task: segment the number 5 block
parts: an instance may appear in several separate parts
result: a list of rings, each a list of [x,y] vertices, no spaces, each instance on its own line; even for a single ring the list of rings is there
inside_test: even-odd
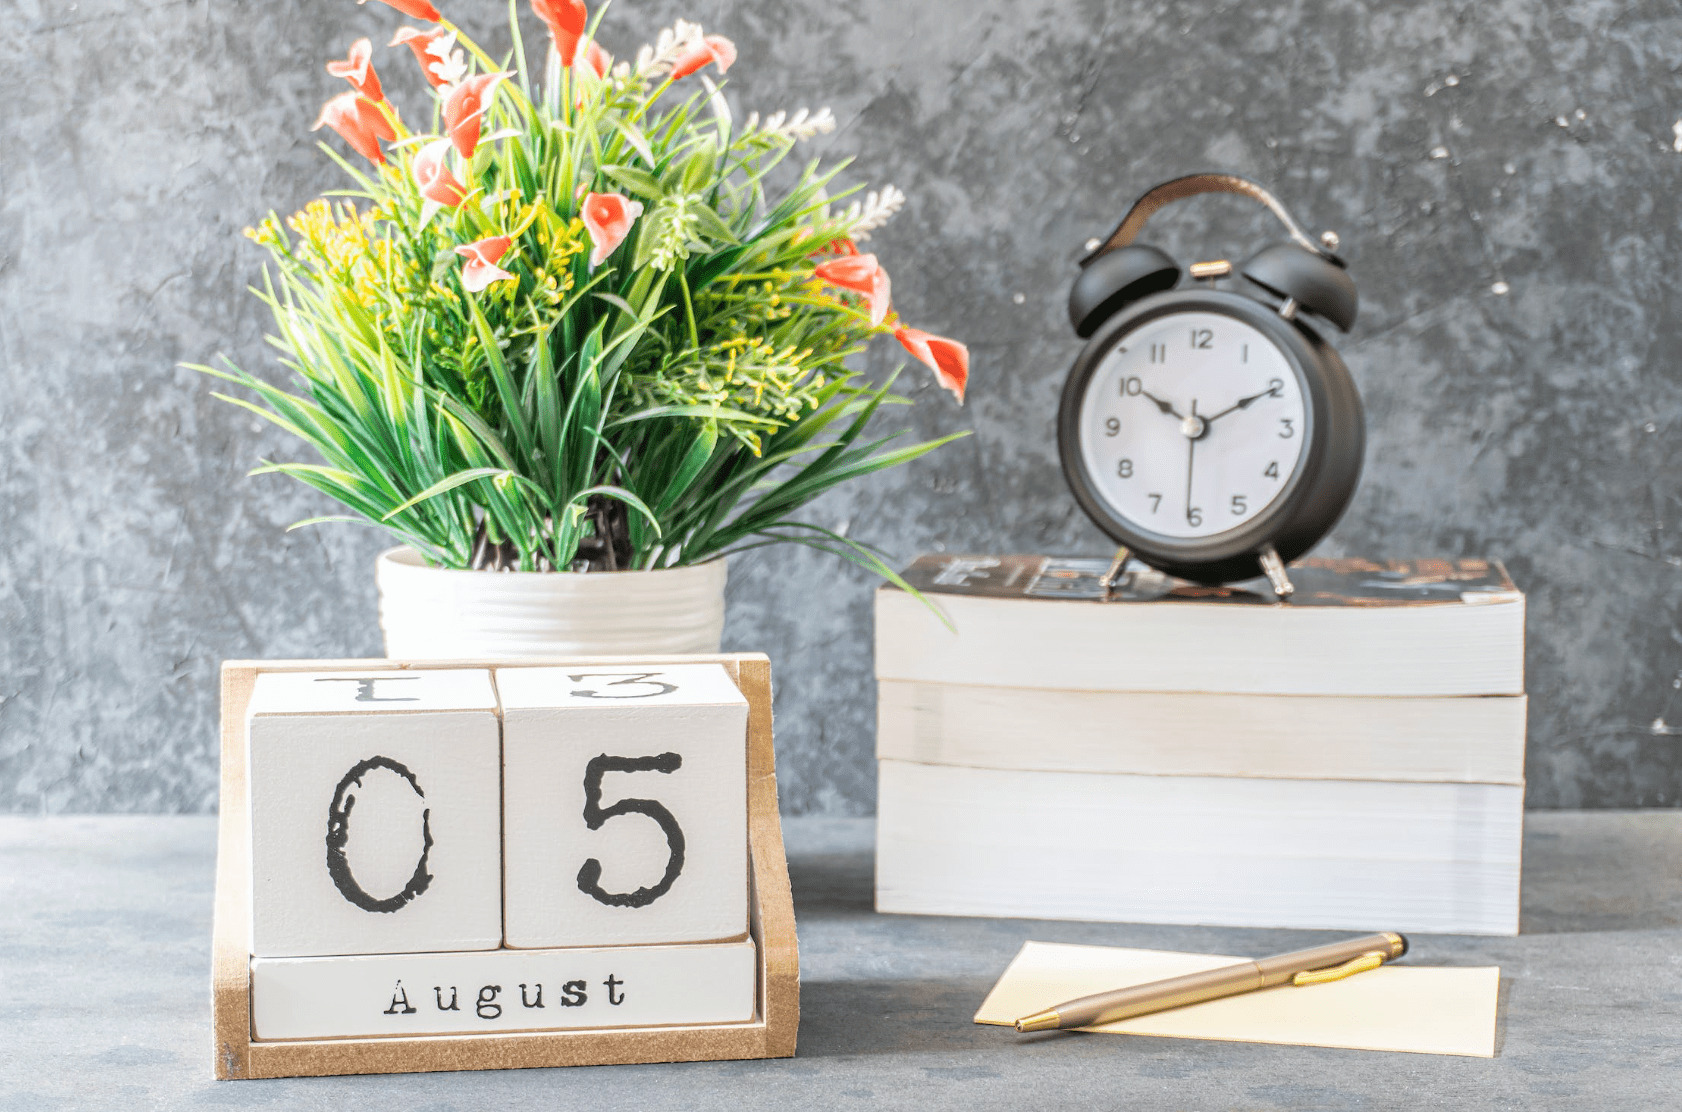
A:
[[[503,710],[504,788],[504,934],[509,947],[570,947],[711,940],[741,936],[747,929],[746,745],[747,702],[721,665],[697,663],[649,670],[613,667],[499,668],[495,676]]]
[[[253,889],[251,953],[258,958],[488,949],[501,943],[499,738],[495,693],[488,669],[405,672],[263,673],[256,680],[247,716],[247,776]]]

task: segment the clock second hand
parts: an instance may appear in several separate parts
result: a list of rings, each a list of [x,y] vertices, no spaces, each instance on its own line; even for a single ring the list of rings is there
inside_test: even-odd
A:
[[[1186,507],[1186,521],[1190,523],[1192,507],[1192,485],[1195,456],[1195,447],[1199,437],[1188,437],[1188,457]],[[1191,402],[1190,409],[1190,418],[1197,418],[1195,397]]]

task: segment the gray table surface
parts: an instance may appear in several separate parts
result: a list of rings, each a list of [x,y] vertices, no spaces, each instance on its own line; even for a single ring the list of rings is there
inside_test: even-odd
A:
[[[872,912],[871,820],[786,819],[801,950],[802,1018],[796,1059],[394,1076],[216,1082],[211,1077],[208,984],[215,820],[202,817],[0,817],[0,1110],[228,1107],[488,1112],[528,1109],[988,1108],[1267,1109],[1650,1109],[1682,1107],[1682,812],[1533,812],[1525,838],[1523,930],[1518,938],[1418,936],[1413,961],[1501,965],[1505,988],[1498,1056],[1493,1060],[1082,1034],[1023,1036],[969,1021],[989,986],[1026,938],[1258,955],[1334,937],[1317,932],[884,916]]]

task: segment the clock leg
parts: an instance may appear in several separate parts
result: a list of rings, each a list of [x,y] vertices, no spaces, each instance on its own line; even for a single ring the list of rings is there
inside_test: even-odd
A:
[[[1284,600],[1294,593],[1294,587],[1287,574],[1285,565],[1272,545],[1266,545],[1260,551],[1259,558],[1262,569],[1266,575],[1277,597]]]
[[[1106,599],[1111,595],[1117,584],[1124,579],[1124,569],[1131,556],[1130,550],[1125,546],[1121,546],[1117,550],[1109,567],[1102,577],[1100,581]]]

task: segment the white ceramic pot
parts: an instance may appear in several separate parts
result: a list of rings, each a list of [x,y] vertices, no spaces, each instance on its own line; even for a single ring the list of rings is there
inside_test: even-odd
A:
[[[376,561],[380,621],[388,658],[417,659],[708,653],[719,651],[724,619],[725,560],[716,560],[690,567],[650,571],[573,573],[471,571],[430,567],[412,548],[398,547],[383,552]]]

